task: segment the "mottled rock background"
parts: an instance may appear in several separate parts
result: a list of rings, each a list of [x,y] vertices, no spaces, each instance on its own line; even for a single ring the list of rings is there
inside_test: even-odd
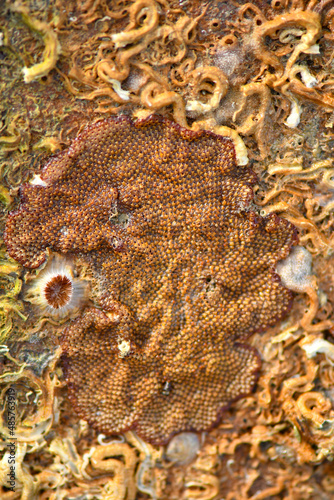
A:
[[[334,205],[333,128],[334,115],[333,72],[334,5],[332,1],[283,0],[244,2],[233,1],[93,0],[83,1],[29,1],[1,3],[0,11],[1,225],[3,229],[8,212],[18,205],[17,187],[40,171],[50,153],[64,149],[88,122],[122,113],[141,118],[154,111],[185,126],[220,130],[244,141],[250,162],[259,177],[254,199],[265,214],[273,211],[293,222],[300,231],[300,242],[312,256],[313,264],[310,280],[301,271],[292,314],[281,324],[251,339],[262,354],[263,366],[255,392],[224,414],[220,426],[202,436],[202,447],[195,461],[183,466],[167,461],[163,448],[151,447],[132,434],[105,440],[72,415],[59,365],[58,334],[62,326],[45,318],[37,318],[31,305],[23,301],[21,292],[33,276],[8,257],[3,245],[0,258],[1,363],[1,433],[8,436],[5,396],[8,386],[15,386],[17,397],[17,492],[9,492],[5,486],[8,463],[4,441],[0,472],[3,498],[86,499],[236,499],[330,499],[334,493],[333,331],[333,209]]]

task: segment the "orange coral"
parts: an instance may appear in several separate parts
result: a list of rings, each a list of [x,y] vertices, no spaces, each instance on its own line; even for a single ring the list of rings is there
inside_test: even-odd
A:
[[[255,174],[249,169],[236,166],[234,148],[230,140],[205,131],[190,131],[156,116],[135,123],[124,117],[102,121],[88,127],[67,150],[50,160],[37,182],[24,185],[21,190],[22,206],[8,217],[5,238],[10,254],[27,267],[36,267],[45,261],[47,249],[78,258],[89,266],[100,288],[99,305],[102,309],[90,308],[65,329],[61,341],[64,353],[65,376],[69,384],[70,397],[80,415],[106,434],[134,427],[150,442],[166,442],[175,431],[207,429],[216,422],[222,408],[253,389],[260,363],[258,353],[244,342],[251,334],[277,321],[289,309],[291,292],[283,287],[274,272],[276,263],[285,257],[296,240],[296,231],[290,223],[271,214],[263,218],[250,209]]]

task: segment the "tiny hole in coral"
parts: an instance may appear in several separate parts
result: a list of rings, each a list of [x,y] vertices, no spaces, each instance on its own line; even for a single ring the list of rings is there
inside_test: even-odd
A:
[[[220,24],[219,20],[212,20],[210,24],[211,24],[211,29],[215,30],[219,29],[220,25]]]

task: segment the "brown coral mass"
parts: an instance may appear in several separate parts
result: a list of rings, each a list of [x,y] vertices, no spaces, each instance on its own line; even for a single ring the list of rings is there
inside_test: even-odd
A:
[[[260,364],[258,353],[244,341],[252,334],[277,321],[287,310],[291,301],[291,292],[283,287],[274,271],[277,261],[286,257],[296,238],[295,229],[290,223],[272,214],[262,219],[251,209],[252,189],[257,177],[250,169],[236,166],[233,144],[227,139],[204,131],[194,132],[157,117],[133,123],[129,118],[104,120],[86,128],[69,149],[50,160],[36,185],[26,184],[21,191],[22,202],[20,208],[9,216],[5,236],[9,253],[26,267],[37,267],[45,260],[47,248],[79,259],[87,264],[99,285],[100,300],[97,308],[89,308],[65,329],[61,339],[64,366],[70,397],[79,415],[105,434],[120,432],[132,428],[150,442],[164,443],[177,431],[207,429],[218,420],[221,410],[231,402],[252,390]]]

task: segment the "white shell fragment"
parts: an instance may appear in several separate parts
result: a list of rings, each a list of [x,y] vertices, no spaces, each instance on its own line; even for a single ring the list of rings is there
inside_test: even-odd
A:
[[[165,453],[166,459],[178,465],[184,465],[188,464],[196,458],[197,454],[200,449],[200,441],[198,436],[196,433],[188,432],[184,432],[177,435],[172,438],[168,445]]]
[[[292,250],[288,257],[277,264],[276,271],[280,277],[283,285],[288,288],[296,292],[303,293],[307,287],[312,286],[312,256],[308,250],[301,246],[295,246]]]

